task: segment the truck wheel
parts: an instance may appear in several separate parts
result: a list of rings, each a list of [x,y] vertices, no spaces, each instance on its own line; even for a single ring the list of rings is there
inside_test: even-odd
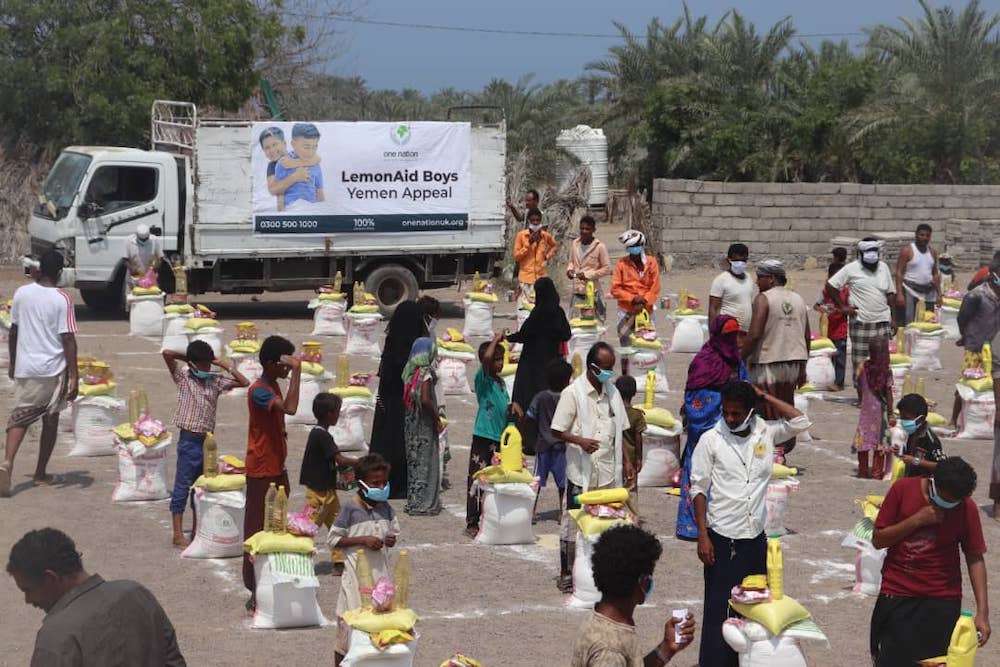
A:
[[[388,318],[399,304],[407,300],[414,300],[418,297],[419,287],[415,276],[408,268],[397,264],[388,264],[378,267],[369,274],[365,281],[366,290],[375,296],[378,302],[381,313]]]
[[[108,287],[93,289],[81,289],[80,294],[85,304],[90,308],[102,314],[109,315],[121,315],[127,313],[125,298],[125,288],[123,276],[118,276]]]

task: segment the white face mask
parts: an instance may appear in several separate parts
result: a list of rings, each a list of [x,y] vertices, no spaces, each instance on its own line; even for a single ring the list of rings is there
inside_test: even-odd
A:
[[[873,264],[879,261],[880,254],[878,250],[870,250],[862,252],[862,259],[864,263]]]
[[[754,411],[752,408],[745,419],[741,424],[734,428],[727,425],[731,433],[737,434],[747,429],[751,423],[754,417]]]
[[[543,225],[539,224],[529,224],[528,227],[531,232],[537,232],[541,230]]]
[[[738,260],[730,260],[730,265],[731,271],[734,275],[741,276],[745,274],[747,263],[746,261]]]

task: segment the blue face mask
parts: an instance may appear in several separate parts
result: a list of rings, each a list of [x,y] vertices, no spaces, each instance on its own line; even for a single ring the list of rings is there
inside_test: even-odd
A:
[[[598,381],[603,384],[610,382],[614,375],[613,371],[601,369],[597,365],[591,364],[591,369],[595,376]]]
[[[626,249],[629,255],[636,256],[643,254],[643,246],[631,246]]]
[[[929,494],[930,498],[934,504],[943,509],[952,509],[959,505],[961,501],[946,501],[937,494],[934,480],[931,477],[930,484],[930,492]]]
[[[390,484],[387,482],[383,488],[374,488],[370,487],[362,481],[359,480],[359,483],[363,489],[365,498],[373,502],[385,502],[389,500],[390,492]]]
[[[1000,275],[994,274],[992,280],[994,285],[998,287],[1000,287]]]
[[[918,430],[920,426],[920,422],[918,420],[904,419],[899,419],[898,422],[899,426],[908,434],[913,434]]]
[[[202,380],[206,380],[214,374],[210,371],[205,371],[192,367],[191,368],[191,374],[196,378]]]

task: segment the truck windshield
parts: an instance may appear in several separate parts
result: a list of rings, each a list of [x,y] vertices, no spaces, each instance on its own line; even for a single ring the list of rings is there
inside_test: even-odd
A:
[[[81,153],[63,152],[54,165],[45,180],[35,211],[36,215],[56,220],[65,217],[71,205],[92,158]]]

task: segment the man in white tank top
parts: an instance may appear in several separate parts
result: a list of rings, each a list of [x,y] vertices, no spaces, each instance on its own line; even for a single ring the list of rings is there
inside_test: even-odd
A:
[[[917,226],[915,242],[901,249],[897,262],[895,279],[897,286],[901,286],[896,295],[897,319],[902,326],[913,321],[917,302],[921,300],[925,301],[927,310],[933,310],[941,290],[941,280],[937,265],[937,253],[930,245],[932,230],[929,224],[923,223]]]

